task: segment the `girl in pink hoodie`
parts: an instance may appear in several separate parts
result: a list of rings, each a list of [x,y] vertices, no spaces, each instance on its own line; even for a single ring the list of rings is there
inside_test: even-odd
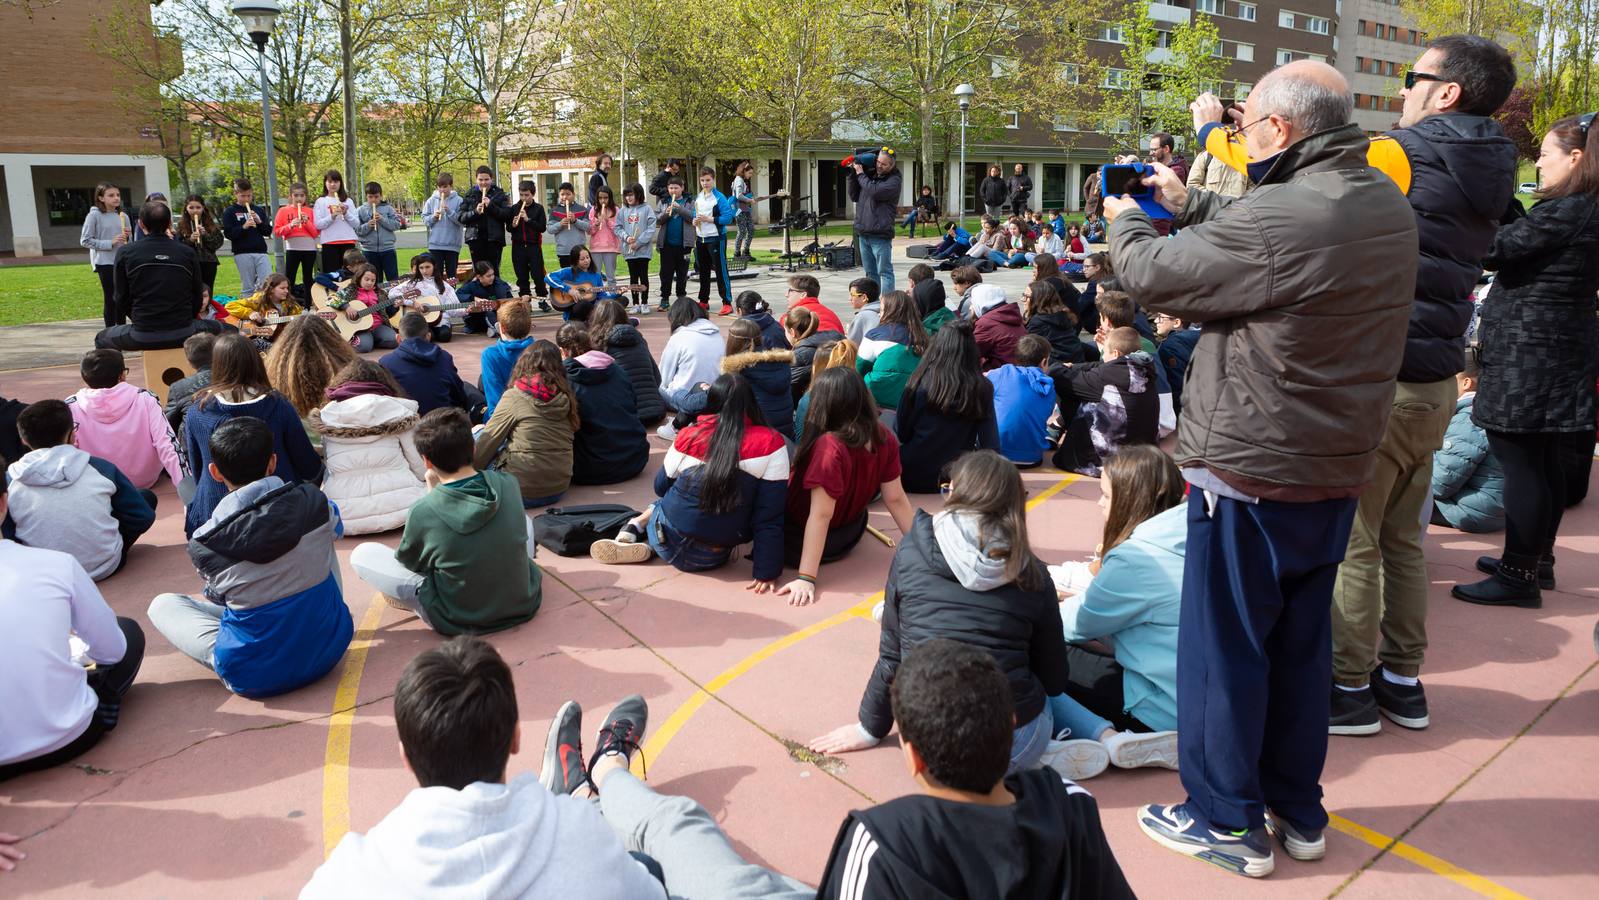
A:
[[[139,489],[151,489],[164,469],[176,486],[187,473],[181,446],[154,395],[126,381],[127,367],[121,352],[116,350],[94,350],[85,354],[80,366],[80,373],[86,386],[67,400],[75,422],[78,446],[89,454],[110,461]]]

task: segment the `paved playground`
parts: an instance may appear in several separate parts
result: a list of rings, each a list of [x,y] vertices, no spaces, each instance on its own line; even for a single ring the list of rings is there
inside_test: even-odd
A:
[[[1599,607],[1599,499],[1569,511],[1557,551],[1561,591],[1545,592],[1542,610],[1481,608],[1449,599],[1449,585],[1474,576],[1475,556],[1500,549],[1500,535],[1472,536],[1433,526],[1427,540],[1433,602],[1427,684],[1434,725],[1418,733],[1388,725],[1373,738],[1332,738],[1324,785],[1334,824],[1325,861],[1299,864],[1278,853],[1275,875],[1253,882],[1165,851],[1144,837],[1133,820],[1137,805],[1182,798],[1176,772],[1112,770],[1084,784],[1098,798],[1107,835],[1134,889],[1143,896],[1266,897],[1599,897],[1599,845],[1590,826],[1599,810],[1599,686],[1593,631]],[[232,696],[210,672],[169,646],[149,624],[145,609],[154,594],[199,587],[183,546],[180,504],[170,483],[160,484],[160,519],[102,591],[116,612],[141,621],[151,642],[116,732],[74,764],[0,784],[0,829],[25,835],[26,862],[0,879],[0,897],[292,897],[347,829],[368,829],[415,784],[400,761],[390,704],[397,676],[411,656],[441,640],[415,617],[387,607],[356,579],[347,557],[361,537],[342,540],[339,552],[357,635],[343,663],[314,686],[263,702]],[[597,719],[619,697],[640,691],[652,707],[644,760],[656,790],[690,795],[708,807],[747,856],[814,884],[845,812],[913,791],[894,737],[873,750],[818,760],[802,742],[854,717],[878,644],[870,611],[883,585],[892,549],[866,539],[847,560],[826,566],[819,603],[802,609],[742,590],[749,572],[742,563],[708,574],[685,575],[662,563],[614,568],[539,552],[545,575],[543,608],[532,622],[489,638],[514,666],[525,750],[511,760],[511,776],[531,769],[554,710],[572,697]],[[1099,538],[1096,482],[1043,468],[1025,473],[1033,548],[1048,562],[1085,557]],[[27,400],[67,396],[80,385],[73,365],[0,372],[0,394]],[[610,488],[573,488],[566,501],[647,504],[657,458],[638,479]],[[448,346],[465,378],[475,378],[483,338],[459,337]],[[844,312],[844,286],[859,270],[826,276],[823,300]],[[667,340],[665,316],[645,317],[641,327],[657,355]],[[18,339],[0,328],[0,370]],[[990,279],[1019,291],[1024,273],[1006,272]],[[892,519],[878,508],[871,523],[897,536]],[[779,298],[778,281],[763,278],[751,286]],[[555,321],[536,320],[535,337],[552,337]]]

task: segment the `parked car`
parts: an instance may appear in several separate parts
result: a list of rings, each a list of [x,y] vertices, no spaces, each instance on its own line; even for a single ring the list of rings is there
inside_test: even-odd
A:
[[[1523,182],[1518,187],[1518,191],[1522,193],[1532,193],[1538,191],[1538,184],[1535,182]]]

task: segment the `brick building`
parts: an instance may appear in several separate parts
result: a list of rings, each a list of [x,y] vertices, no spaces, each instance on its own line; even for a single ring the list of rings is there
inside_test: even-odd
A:
[[[112,15],[125,10],[149,28],[149,0],[63,0],[31,9],[0,3],[0,34],[5,34],[7,50],[0,54],[0,104],[0,166],[5,174],[0,184],[0,253],[34,257],[53,250],[78,249],[81,226],[98,182],[108,181],[121,186],[125,208],[133,210],[148,192],[170,193],[167,162],[155,154],[154,122],[144,123],[122,106],[130,75],[104,55],[118,50],[96,46],[105,40],[102,27]]]
[[[1214,18],[1221,42],[1219,53],[1229,61],[1221,87],[1225,98],[1245,96],[1262,74],[1287,61],[1310,58],[1333,62],[1338,56],[1339,9],[1349,0],[1289,0],[1283,3],[1230,0],[1167,0],[1149,3],[1149,13],[1163,33],[1201,13]],[[1047,209],[1081,209],[1083,181],[1118,148],[1147,147],[1147,135],[1110,136],[1080,131],[1069,121],[1042,122],[1009,113],[1009,126],[998,140],[968,143],[963,208],[968,215],[980,209],[975,193],[990,164],[999,164],[1008,176],[1017,162],[1023,164],[1034,181],[1034,206]],[[803,141],[796,148],[795,170],[783,179],[780,158],[755,156],[756,194],[767,194],[786,183],[795,197],[807,196],[804,206],[837,219],[851,216],[840,160],[873,139],[855,121],[837,123],[828,139]],[[507,148],[513,181],[534,180],[542,197],[551,197],[561,180],[582,186],[591,170],[593,149],[572,144],[532,142]],[[925,175],[907,159],[901,207],[909,207],[922,184],[932,185],[947,214],[954,211],[945,198],[954,196],[961,181],[941,163]],[[1087,50],[1099,58],[1115,58],[1123,42],[1116,26],[1100,26]],[[657,169],[657,160],[632,160],[617,166],[647,182]],[[758,221],[767,221],[780,212],[778,202],[759,203]],[[728,160],[719,181],[725,188],[731,179]],[[1167,51],[1162,46],[1150,55],[1155,62]],[[1192,158],[1194,148],[1182,148]],[[612,183],[623,183],[614,173]]]
[[[1399,118],[1402,103],[1399,92],[1402,87],[1402,73],[1422,54],[1427,37],[1414,29],[1414,21],[1396,0],[1342,0],[1341,51],[1335,65],[1350,79],[1355,99],[1355,120],[1365,131],[1376,132],[1392,128]]]

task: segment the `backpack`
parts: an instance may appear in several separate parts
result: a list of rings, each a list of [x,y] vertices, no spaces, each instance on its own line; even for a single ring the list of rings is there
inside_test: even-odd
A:
[[[640,514],[637,510],[618,504],[591,504],[551,508],[533,519],[535,541],[560,556],[587,556],[591,545],[600,540],[615,538],[625,524]]]

